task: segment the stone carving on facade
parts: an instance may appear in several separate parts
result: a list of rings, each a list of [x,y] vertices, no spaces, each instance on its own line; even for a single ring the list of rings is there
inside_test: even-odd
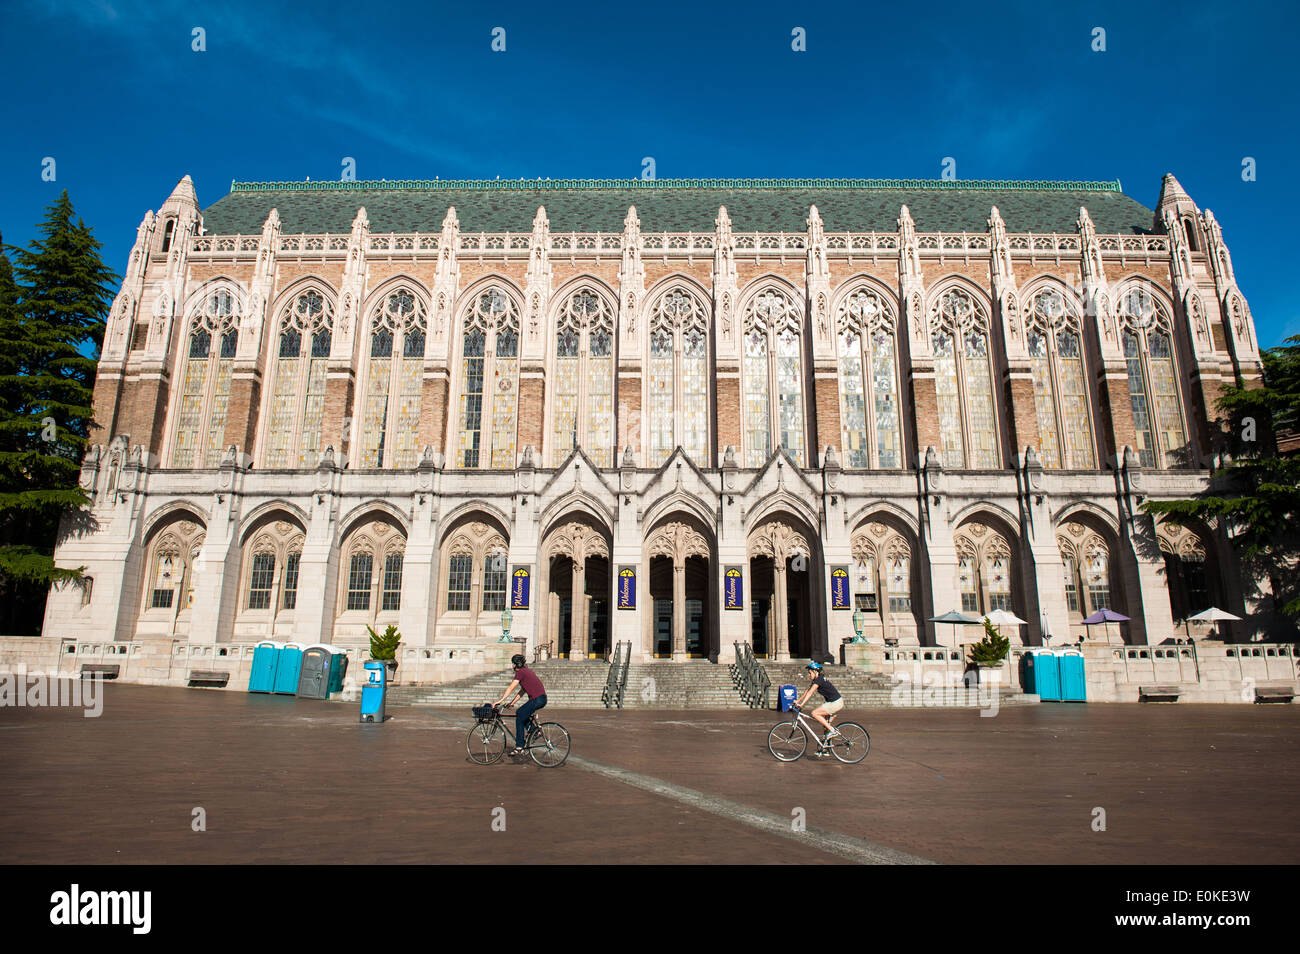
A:
[[[576,522],[571,522],[551,531],[547,536],[546,558],[567,557],[576,565],[584,564],[587,559],[595,557],[609,558],[609,546],[603,534],[587,524]]]
[[[750,558],[767,556],[783,566],[785,560],[802,556],[806,558],[811,552],[808,542],[802,534],[788,525],[778,521],[772,521],[762,525],[750,535],[747,544],[747,554]]]
[[[695,556],[707,559],[709,555],[708,543],[702,534],[688,524],[677,522],[670,522],[657,527],[646,540],[643,551],[647,557],[661,556],[669,558],[675,566],[682,566],[688,557]]]

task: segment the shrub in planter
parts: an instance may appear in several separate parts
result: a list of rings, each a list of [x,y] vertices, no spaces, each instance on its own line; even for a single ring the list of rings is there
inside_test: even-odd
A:
[[[373,660],[386,662],[390,669],[395,669],[397,665],[396,653],[401,641],[401,634],[394,625],[389,624],[383,634],[378,634],[367,624],[371,647],[371,656]]]
[[[969,645],[968,649],[971,661],[978,665],[989,667],[997,666],[1008,654],[1010,645],[1009,638],[1001,636],[993,624],[986,619],[982,622],[986,633],[982,640]]]

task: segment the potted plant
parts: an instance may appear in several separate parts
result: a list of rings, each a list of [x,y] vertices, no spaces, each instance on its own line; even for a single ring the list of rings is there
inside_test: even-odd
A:
[[[394,683],[398,664],[397,651],[401,641],[401,634],[394,625],[389,624],[383,634],[378,634],[367,624],[367,629],[369,633],[370,641],[371,660],[385,662],[387,670],[387,680],[389,684]]]
[[[983,621],[985,636],[980,641],[970,644],[968,648],[970,659],[980,670],[989,670],[999,668],[1003,659],[1008,655],[1010,644],[1009,638],[1001,636],[997,629],[986,617]]]

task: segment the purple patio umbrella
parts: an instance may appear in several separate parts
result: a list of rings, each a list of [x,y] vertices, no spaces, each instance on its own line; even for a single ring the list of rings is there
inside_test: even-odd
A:
[[[1082,621],[1085,626],[1089,626],[1099,624],[1105,624],[1107,633],[1108,641],[1109,637],[1108,623],[1112,621],[1118,622],[1129,621],[1129,617],[1111,610],[1108,608],[1104,608],[1087,617]]]

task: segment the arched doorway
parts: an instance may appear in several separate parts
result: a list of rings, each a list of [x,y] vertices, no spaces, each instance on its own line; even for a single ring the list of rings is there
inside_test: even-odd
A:
[[[976,516],[962,524],[953,536],[958,559],[957,588],[961,602],[960,611],[969,616],[980,617],[1000,608],[1027,619],[1016,551],[1018,540],[1014,534],[997,524],[980,522],[982,517]],[[978,641],[984,635],[978,626],[957,627],[955,636],[959,643]],[[1010,638],[1013,645],[1024,644],[1025,626],[1002,627],[1002,635]]]
[[[548,534],[543,550],[547,564],[547,612],[546,631],[541,642],[550,643],[552,652],[559,656],[577,660],[606,657],[610,651],[610,607],[611,579],[608,541],[602,531],[584,522],[573,520],[557,527]]]
[[[711,601],[710,547],[705,535],[697,528],[685,522],[673,521],[659,525],[647,538],[644,550],[646,555],[649,605],[647,651],[652,656],[680,661],[688,658],[716,656],[713,621],[710,613]]]
[[[814,628],[814,601],[817,591],[812,582],[821,577],[814,552],[805,535],[780,518],[771,518],[762,523],[750,533],[747,549],[750,564],[752,628],[751,638],[754,654],[781,661],[824,654],[825,633],[823,628]]]

